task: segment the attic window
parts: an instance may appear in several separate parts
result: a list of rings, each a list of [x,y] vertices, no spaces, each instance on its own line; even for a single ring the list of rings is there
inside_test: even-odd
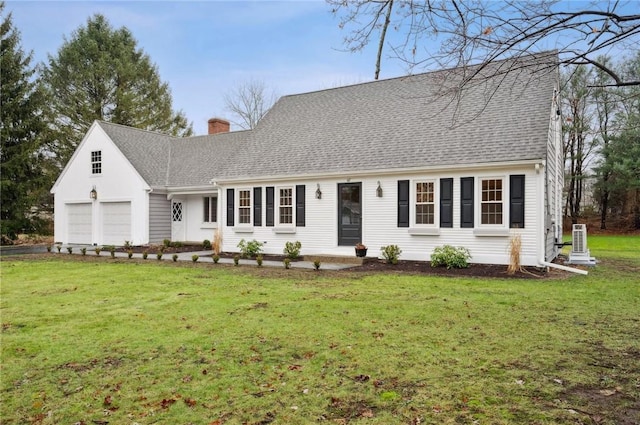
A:
[[[101,151],[92,151],[91,154],[91,166],[92,174],[101,174]]]

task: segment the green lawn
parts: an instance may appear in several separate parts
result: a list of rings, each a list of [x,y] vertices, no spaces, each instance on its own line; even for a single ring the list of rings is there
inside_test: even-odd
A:
[[[274,270],[201,264],[177,266],[165,263],[89,258],[53,254],[35,259],[2,259],[1,309],[2,337],[0,424],[302,424],[306,423],[373,424],[638,424],[640,417],[640,237],[589,237],[591,252],[602,262],[586,276],[553,274],[558,278],[521,280],[459,279],[401,275],[365,275],[345,272]]]

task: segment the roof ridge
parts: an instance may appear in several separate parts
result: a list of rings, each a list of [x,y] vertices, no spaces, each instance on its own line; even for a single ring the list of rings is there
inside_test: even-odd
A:
[[[141,132],[143,132],[161,136],[168,137],[174,139],[180,139],[185,137],[175,136],[157,131],[144,129],[128,125],[100,120],[96,120],[100,125],[105,124],[118,127],[125,129],[134,130]],[[192,135],[188,137],[193,137]]]
[[[285,95],[281,96],[281,98],[287,98],[306,95],[315,93],[319,93],[348,88],[373,84],[377,83],[392,82],[392,81],[437,74],[442,73],[449,72],[467,67],[468,68],[483,66],[494,66],[505,62],[519,60],[529,60],[536,59],[543,56],[553,56],[557,57],[557,50],[546,50],[538,53],[529,53],[484,63],[483,62],[466,65],[455,66],[427,71],[415,74],[410,74],[376,80],[367,81],[340,86],[332,87],[304,92]]]

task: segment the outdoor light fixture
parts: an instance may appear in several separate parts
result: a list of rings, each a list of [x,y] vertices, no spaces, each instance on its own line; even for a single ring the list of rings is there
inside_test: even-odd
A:
[[[383,189],[381,187],[380,181],[377,181],[378,185],[376,191],[376,195],[379,199],[380,198],[383,196]]]
[[[322,195],[322,194],[319,183],[318,185],[317,183],[317,190],[315,191],[315,195],[316,199],[321,199]]]
[[[90,198],[93,200],[97,200],[97,192],[95,186],[94,186],[90,192]]]

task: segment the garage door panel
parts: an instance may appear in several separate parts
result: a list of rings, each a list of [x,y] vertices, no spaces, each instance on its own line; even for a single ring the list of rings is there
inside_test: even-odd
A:
[[[123,245],[125,241],[131,241],[131,202],[115,202],[111,203],[102,203],[102,218],[103,236],[104,244],[119,245]]]
[[[67,211],[68,239],[68,243],[88,244],[92,243],[92,203],[81,203],[79,204],[67,204]]]

